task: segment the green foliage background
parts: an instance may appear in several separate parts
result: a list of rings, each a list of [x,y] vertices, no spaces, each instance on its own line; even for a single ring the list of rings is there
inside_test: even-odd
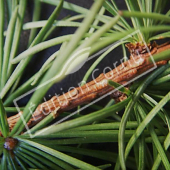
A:
[[[3,137],[0,138],[1,169],[70,169],[86,169],[90,170],[105,169],[112,166],[115,170],[122,169],[170,169],[170,164],[169,160],[170,154],[168,150],[170,142],[170,132],[169,103],[170,95],[169,90],[170,86],[169,77],[170,70],[169,63],[157,69],[145,78],[133,84],[128,92],[128,98],[122,102],[115,104],[112,99],[104,108],[92,106],[97,110],[86,115],[78,114],[68,121],[55,125],[49,125],[53,120],[52,114],[49,115],[30,130],[34,134],[34,138],[31,138],[27,131],[21,134],[24,131],[25,127],[21,118],[10,132],[7,120],[7,112],[12,112],[17,113],[16,108],[12,107],[13,100],[37,86],[45,82],[58,74],[68,60],[71,54],[86,47],[91,47],[90,53],[92,54],[137,30],[141,31],[145,41],[149,43],[154,40],[170,37],[170,10],[166,14],[162,14],[164,7],[168,4],[168,0],[125,0],[128,10],[120,13],[114,1],[96,0],[90,10],[62,0],[35,0],[34,5],[33,18],[31,23],[23,23],[26,7],[29,1],[25,0],[6,0],[8,1],[0,0],[0,76],[1,80],[0,87],[0,127]],[[51,47],[61,43],[60,50],[51,55],[38,72],[27,81],[19,86],[20,79],[24,75],[24,71],[34,55],[43,50]],[[20,108],[23,112],[23,116],[26,122],[30,121],[29,104],[34,103],[36,108],[50,87],[55,83],[64,79],[66,70],[63,73],[59,78],[40,89],[36,90],[27,104],[24,108]],[[78,27],[75,34],[65,35],[47,40],[48,37],[57,26],[67,27],[72,26]],[[57,6],[47,21],[39,21],[42,2]],[[20,41],[20,36],[23,29],[31,31],[28,43],[28,48],[20,54],[18,54],[18,48]],[[82,79],[86,82],[93,70],[102,60],[105,56],[117,46],[115,45],[98,57]],[[102,143],[106,145],[110,143],[118,146],[118,151],[104,151],[99,148],[95,150],[88,147],[92,143]],[[5,138],[12,137],[19,141],[12,153],[3,147]],[[78,14],[62,20],[56,20],[62,8],[74,11]],[[124,45],[128,42],[134,43],[142,41],[142,37],[138,34],[130,38],[125,42],[118,43],[123,47],[124,57],[126,54]],[[87,163],[84,159],[84,156],[92,157],[107,162],[104,165]],[[158,61],[169,58],[170,49],[160,54],[153,56]],[[5,15],[5,9],[7,9],[8,17],[8,26],[6,31],[4,27]],[[115,113],[122,110],[124,111],[122,118]],[[113,17],[104,15],[107,10]],[[128,24],[127,18],[131,19],[132,25]],[[110,82],[111,85],[115,87],[115,82]],[[38,27],[42,29],[37,33]],[[76,66],[80,63],[76,62],[74,66]],[[63,113],[64,116],[70,113]],[[83,19],[82,23],[78,19]],[[14,68],[14,64],[19,64],[15,67]],[[126,89],[122,89],[124,93]],[[99,22],[102,23],[99,27]]]

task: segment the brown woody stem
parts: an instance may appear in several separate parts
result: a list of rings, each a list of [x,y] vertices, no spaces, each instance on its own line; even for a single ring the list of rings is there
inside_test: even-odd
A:
[[[60,96],[55,96],[50,99],[50,100],[43,103],[38,106],[29,122],[27,123],[29,127],[32,127],[43,119],[53,111],[55,111],[56,112],[55,117],[56,117],[61,113],[65,111],[67,111],[80,105],[88,103],[96,98],[101,96],[113,90],[113,87],[108,86],[108,80],[111,80],[116,82],[120,84],[125,84],[142,73],[143,73],[154,66],[154,64],[149,62],[148,58],[150,57],[150,54],[155,54],[159,53],[168,49],[170,49],[170,45],[168,44],[164,44],[166,45],[156,46],[154,45],[151,50],[150,53],[146,52],[142,53],[139,55],[135,55],[135,53],[131,55],[129,60],[121,64],[117,67],[111,71],[105,74],[100,74],[97,78],[81,87],[74,88],[74,89]],[[14,116],[8,118],[8,121],[10,129],[12,129],[20,117],[19,113]],[[166,59],[161,61],[157,62],[157,66],[165,65],[167,63]],[[137,48],[135,52],[142,51],[143,51],[143,48],[138,49],[140,48],[134,47]]]

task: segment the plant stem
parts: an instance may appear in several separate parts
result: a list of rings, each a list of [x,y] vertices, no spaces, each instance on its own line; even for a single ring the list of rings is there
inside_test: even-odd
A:
[[[9,61],[13,59],[17,53],[19,42],[19,41],[21,34],[23,22],[24,18],[25,12],[27,1],[28,0],[23,0],[19,2],[19,7],[18,12],[19,18],[18,16],[17,21],[16,23],[14,35],[12,45],[10,56],[10,60]],[[12,71],[13,66],[9,63],[8,66],[8,77],[9,77]]]
[[[12,44],[14,32],[16,22],[18,13],[18,6],[17,6],[12,14],[12,16],[9,23],[6,37],[4,48],[4,57],[2,71],[2,77],[1,84],[3,88],[6,82],[8,77],[7,76],[8,67],[10,54],[10,51],[12,47]]]
[[[4,28],[5,16],[4,11],[5,13],[5,9],[4,0],[0,0],[0,78],[2,82],[2,70],[3,72],[2,68],[3,64],[2,66],[3,60],[3,55],[4,41],[4,34],[3,36]],[[0,83],[0,92],[2,88],[1,82]]]

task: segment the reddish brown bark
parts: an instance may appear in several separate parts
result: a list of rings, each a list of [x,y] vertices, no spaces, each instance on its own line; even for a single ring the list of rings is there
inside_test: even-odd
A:
[[[28,123],[29,128],[30,127],[36,124],[49,114],[49,113],[54,112],[54,117],[56,117],[61,113],[65,111],[67,111],[80,105],[88,103],[96,98],[101,96],[113,90],[113,88],[109,86],[107,82],[108,80],[109,79],[118,83],[123,84],[134,78],[144,72],[153,67],[153,63],[149,63],[148,59],[150,55],[144,48],[144,47],[139,48],[138,46],[134,46],[135,50],[133,54],[134,55],[131,55],[129,60],[123,63],[111,71],[105,74],[101,74],[94,80],[86,84],[81,87],[78,87],[58,97],[56,96],[52,97],[50,100],[43,103],[39,105],[33,114],[33,116]],[[148,47],[149,47],[151,51],[150,52],[152,55],[158,53],[159,53],[168,49],[170,49],[170,45],[168,44],[164,44],[166,45],[157,46],[155,45],[151,48],[150,44]],[[19,114],[18,114],[7,119],[11,130],[20,117]],[[168,62],[164,60],[156,63],[158,67],[159,66],[163,65],[167,63]],[[132,50],[133,46],[129,46],[130,50]],[[140,56],[136,55],[136,53],[140,52]]]

